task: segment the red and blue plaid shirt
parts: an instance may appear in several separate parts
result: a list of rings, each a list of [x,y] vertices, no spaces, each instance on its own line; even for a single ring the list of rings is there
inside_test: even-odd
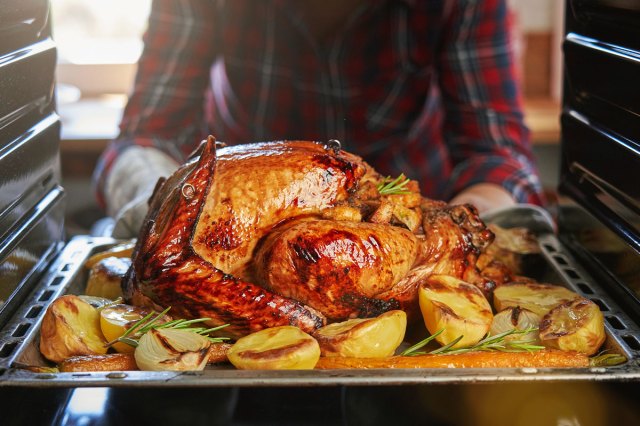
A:
[[[423,195],[446,200],[471,184],[487,182],[504,186],[519,202],[542,203],[541,190],[524,123],[509,31],[509,15],[505,1],[495,0],[393,0],[362,3],[336,33],[321,43],[313,38],[295,0],[254,1],[250,0],[154,0],[135,84],[121,123],[121,136],[106,149],[95,172],[99,200],[107,173],[118,153],[132,144],[159,147],[181,163],[208,133],[229,144],[285,139],[340,140],[344,148],[362,156],[383,175],[397,176],[401,173],[419,181]]]

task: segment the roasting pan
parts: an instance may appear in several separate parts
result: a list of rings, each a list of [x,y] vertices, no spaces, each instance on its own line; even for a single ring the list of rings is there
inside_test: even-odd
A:
[[[88,257],[117,243],[113,238],[77,236],[68,243],[41,281],[9,322],[0,332],[0,386],[65,387],[144,387],[299,386],[436,384],[547,381],[603,381],[640,379],[640,329],[618,306],[595,280],[574,259],[559,240],[543,211],[535,208],[519,207],[495,213],[488,221],[507,226],[526,226],[536,232],[542,252],[540,262],[536,262],[535,278],[541,281],[564,285],[579,294],[592,300],[599,305],[605,316],[607,338],[604,348],[611,352],[622,354],[629,360],[625,364],[612,367],[603,367],[560,369],[555,368],[469,369],[375,369],[284,371],[241,371],[229,366],[209,366],[202,372],[136,372],[35,373],[19,367],[26,365],[47,366],[38,349],[40,322],[49,303],[62,294],[82,294],[87,276],[84,263]]]

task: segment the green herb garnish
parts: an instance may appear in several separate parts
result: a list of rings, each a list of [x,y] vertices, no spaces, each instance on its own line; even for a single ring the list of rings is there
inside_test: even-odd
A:
[[[117,342],[122,342],[134,347],[138,347],[138,341],[141,336],[152,329],[182,329],[202,335],[206,337],[213,343],[219,343],[229,339],[228,337],[210,337],[209,333],[225,328],[230,324],[226,324],[212,328],[198,327],[192,327],[192,325],[209,320],[211,318],[201,318],[188,320],[180,319],[174,320],[164,323],[158,323],[159,320],[167,314],[171,307],[168,308],[154,316],[154,312],[150,313],[127,329],[123,335],[105,345],[108,347]]]
[[[388,176],[378,183],[377,188],[381,195],[407,194],[411,192],[405,187],[411,181],[403,174],[394,179]]]
[[[418,351],[442,333],[445,329],[440,329],[434,334],[419,342],[402,352],[400,355],[405,356],[413,356],[429,354],[456,354],[474,351],[530,352],[545,349],[545,346],[534,345],[531,340],[505,340],[506,337],[512,335],[525,335],[538,329],[534,327],[521,330],[513,329],[493,336],[489,335],[474,345],[461,348],[452,349],[464,336],[458,337],[448,344],[429,352],[422,351]],[[615,362],[612,357],[611,362]]]
[[[463,336],[459,337],[448,345],[442,347],[431,352],[431,354],[456,354],[474,351],[491,351],[514,352],[531,352],[545,349],[544,346],[532,344],[532,340],[505,340],[505,337],[512,335],[525,335],[537,330],[536,326],[520,330],[514,329],[492,336],[488,335],[474,345],[462,348],[451,349]]]
[[[446,353],[465,336],[461,335],[448,344],[441,347],[435,350],[430,352],[430,354],[437,354]]]
[[[444,328],[439,330],[435,333],[426,338],[412,346],[407,349],[400,354],[402,356],[412,356],[423,355],[427,353],[423,351],[417,351],[426,345],[433,340],[440,334],[444,331]]]

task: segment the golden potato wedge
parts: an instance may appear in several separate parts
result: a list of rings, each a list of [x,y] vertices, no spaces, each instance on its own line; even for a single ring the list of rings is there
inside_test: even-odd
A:
[[[511,341],[515,340],[528,342],[532,344],[540,344],[539,329],[542,317],[535,313],[524,308],[516,307],[510,307],[495,314],[489,331],[492,336],[513,330],[524,330],[534,328],[536,330],[523,334],[514,334],[503,337],[505,341]]]
[[[606,337],[604,326],[604,317],[598,306],[590,300],[583,298],[578,298],[557,306],[544,316],[540,328],[540,338],[544,346],[569,351],[575,351],[590,355],[595,354],[604,342]]]
[[[60,372],[86,372],[109,371],[125,371],[138,370],[133,354],[129,354],[111,353],[112,354],[98,355],[74,356],[61,362],[59,366]]]
[[[96,263],[103,259],[108,257],[131,258],[133,250],[135,246],[136,240],[129,240],[113,246],[107,250],[99,252],[89,257],[85,262],[85,267],[90,270]]]
[[[122,296],[121,281],[131,264],[131,258],[107,257],[95,263],[90,270],[85,293],[87,295],[107,298],[112,300]]]
[[[101,331],[99,310],[74,295],[65,295],[53,301],[46,311],[42,321],[40,341],[40,351],[45,358],[58,363],[71,356],[82,355],[103,354],[107,352],[106,341]]]
[[[422,284],[419,290],[419,302],[425,325],[430,333],[434,334],[440,330],[444,330],[436,337],[436,341],[443,345],[449,344],[461,336],[464,336],[452,347],[457,348],[472,345],[481,340],[488,332],[492,322],[493,316],[490,305],[480,290],[475,286],[454,277],[443,275],[432,275]]]
[[[232,346],[227,354],[229,360],[236,368],[243,369],[313,369],[320,356],[320,348],[318,342],[311,336],[296,327],[290,326],[281,326],[266,329],[250,334],[241,338]]]
[[[353,319],[338,323],[330,324],[317,330],[313,335],[319,343],[322,356],[328,357],[335,356],[348,357],[375,358],[392,356],[397,348],[402,343],[406,331],[407,319],[406,312],[399,310],[395,310],[384,313],[376,318],[360,319]]]
[[[87,296],[93,296],[102,297],[113,300],[123,296],[121,287],[122,279],[131,265],[131,259],[127,257],[106,257],[97,262],[91,267],[87,281],[87,285],[84,292]]]
[[[514,307],[518,306],[529,310],[541,316],[545,315],[552,309],[561,304],[580,297],[579,295],[563,287],[549,284],[529,283],[517,283],[515,284],[505,284],[498,287],[494,290],[494,295],[493,300],[496,311],[501,311],[509,307]]]
[[[112,300],[122,296],[121,285],[121,281],[131,264],[131,258],[107,257],[95,263],[89,272],[86,288],[84,293],[88,295],[108,298]]]

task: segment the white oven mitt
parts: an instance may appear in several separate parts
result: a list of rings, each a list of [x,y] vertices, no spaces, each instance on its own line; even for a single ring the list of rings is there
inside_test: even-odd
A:
[[[115,223],[112,233],[113,238],[131,238],[137,236],[148,209],[148,201],[159,178],[170,176],[180,165],[166,154],[156,148],[148,147],[133,146],[128,148],[115,160],[106,182],[105,195],[107,203],[107,214],[115,219]]]

